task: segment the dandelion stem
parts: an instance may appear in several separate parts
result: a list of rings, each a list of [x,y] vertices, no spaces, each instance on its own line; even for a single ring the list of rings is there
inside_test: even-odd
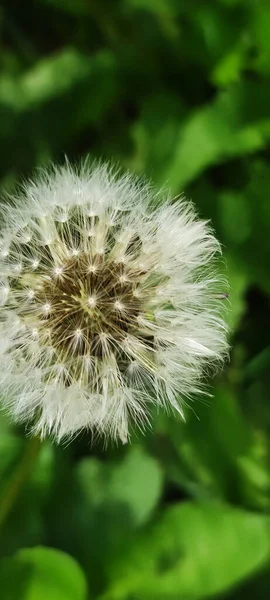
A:
[[[5,488],[3,493],[0,497],[0,527],[2,527],[8,517],[16,502],[24,485],[31,474],[34,465],[39,454],[42,443],[39,437],[33,437],[27,441],[25,449],[20,461],[13,473]]]

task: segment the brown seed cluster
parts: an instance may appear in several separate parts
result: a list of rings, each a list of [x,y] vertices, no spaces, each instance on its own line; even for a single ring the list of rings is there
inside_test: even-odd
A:
[[[104,346],[102,339],[107,339],[119,343],[123,340],[126,334],[132,332],[136,326],[141,304],[137,292],[138,285],[142,272],[129,269],[122,263],[117,263],[109,260],[102,256],[95,257],[92,261],[87,253],[81,253],[77,256],[71,257],[57,270],[54,276],[44,282],[35,298],[42,314],[42,323],[49,332],[52,345],[55,349],[59,357],[75,357],[88,355],[92,357],[103,358]]]

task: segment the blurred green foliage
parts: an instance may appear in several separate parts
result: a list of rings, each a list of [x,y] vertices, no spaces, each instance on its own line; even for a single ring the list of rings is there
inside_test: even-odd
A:
[[[211,219],[224,248],[230,287],[231,360],[211,388],[214,397],[207,405],[195,399],[185,423],[166,415],[155,415],[153,429],[145,437],[134,431],[131,447],[93,447],[85,434],[66,447],[57,447],[48,440],[42,448],[27,483],[20,488],[20,469],[24,468],[28,442],[23,429],[11,426],[2,414],[0,422],[0,556],[0,588],[4,600],[191,600],[207,598],[267,600],[270,587],[270,477],[269,472],[270,390],[270,170],[270,3],[266,0],[66,0],[3,0],[0,7],[1,63],[0,84],[0,176],[2,189],[12,190],[20,178],[51,161],[76,160],[87,155],[114,159],[135,172],[148,174],[156,184],[170,188],[175,195],[184,192],[193,199],[201,216]],[[13,510],[5,511],[10,501]]]

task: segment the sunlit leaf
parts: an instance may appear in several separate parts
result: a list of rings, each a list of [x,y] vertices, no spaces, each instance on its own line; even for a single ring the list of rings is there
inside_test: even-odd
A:
[[[37,548],[22,549],[13,557],[2,560],[0,564],[0,580],[1,592],[7,600],[47,600],[86,600],[86,583],[84,575],[77,563],[69,556],[57,550],[43,547],[35,547]]]
[[[269,538],[269,518],[235,509],[225,505],[211,504],[192,504],[188,503],[169,508],[155,527],[139,540],[117,567],[118,582],[112,587],[112,591],[104,596],[104,600],[151,600],[176,600],[177,598],[194,599],[206,598],[213,594],[221,593],[238,583],[247,575],[263,567],[270,555]],[[116,580],[116,572],[112,575]]]

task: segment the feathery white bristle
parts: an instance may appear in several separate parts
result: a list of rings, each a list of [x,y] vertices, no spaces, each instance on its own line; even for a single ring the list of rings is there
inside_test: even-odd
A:
[[[83,166],[77,170],[67,164],[44,172],[34,181],[24,185],[23,193],[3,209],[4,222],[0,247],[0,334],[0,357],[1,361],[0,390],[3,394],[2,404],[16,421],[31,421],[33,430],[42,436],[53,435],[59,440],[69,438],[85,428],[97,434],[121,439],[124,444],[128,439],[130,422],[135,421],[140,427],[149,422],[149,406],[155,404],[176,409],[184,418],[183,409],[187,399],[199,391],[206,368],[222,361],[227,351],[226,328],[222,315],[223,307],[220,296],[224,291],[224,282],[216,273],[215,259],[220,247],[208,223],[197,219],[192,204],[181,199],[172,204],[166,199],[153,209],[155,194],[150,186],[141,183],[131,175],[120,175],[107,165]]]

